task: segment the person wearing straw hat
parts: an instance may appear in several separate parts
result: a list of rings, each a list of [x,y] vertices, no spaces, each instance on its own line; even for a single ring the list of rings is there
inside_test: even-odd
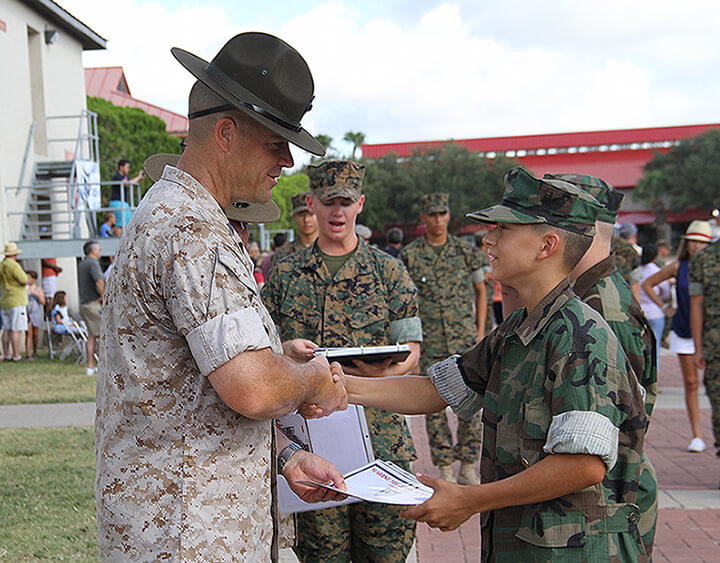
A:
[[[683,378],[686,405],[692,436],[687,448],[688,452],[699,453],[705,450],[706,446],[701,436],[699,400],[698,395],[699,379],[695,359],[695,349],[690,318],[690,292],[689,265],[692,258],[711,242],[711,227],[708,221],[694,220],[688,227],[678,249],[677,259],[643,281],[641,287],[649,299],[664,310],[668,310],[672,306],[663,302],[655,292],[653,288],[663,282],[672,278],[676,279],[677,308],[668,312],[672,316],[670,338],[670,352],[677,353]]]
[[[20,348],[22,333],[28,330],[27,308],[28,300],[26,286],[32,282],[17,261],[18,254],[22,252],[17,246],[15,242],[10,242],[5,245],[3,253],[5,257],[0,264],[0,312],[2,316],[2,341],[4,360],[9,361],[18,361],[22,360]]]
[[[696,368],[704,370],[703,383],[711,405],[712,425],[716,455],[720,457],[720,241],[715,241],[690,259],[689,269],[690,323],[696,352],[694,357]]]
[[[176,166],[165,166],[159,179],[146,194],[125,229],[108,283],[102,314],[101,358],[96,395],[96,495],[100,552],[102,560],[276,561],[279,553],[275,475],[280,470],[298,496],[311,502],[342,497],[298,481],[333,482],[343,488],[342,477],[333,465],[290,444],[282,435],[275,436],[272,419],[310,402],[326,414],[347,406],[344,388],[332,378],[341,368],[319,357],[301,365],[283,356],[277,332],[260,298],[245,245],[222,211],[235,202],[267,203],[283,168],[293,166],[289,143],[321,156],[325,150],[299,123],[313,102],[313,80],[306,62],[296,50],[279,38],[263,33],[242,33],[230,39],[210,62],[176,47],[171,54],[197,79],[190,92],[188,144]]]

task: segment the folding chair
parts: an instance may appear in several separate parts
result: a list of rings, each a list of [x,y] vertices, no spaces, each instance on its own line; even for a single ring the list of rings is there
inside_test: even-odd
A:
[[[87,341],[87,331],[83,322],[78,323],[76,320],[71,319],[64,323],[68,330],[67,334],[69,334],[73,341],[67,344],[61,353],[59,359],[63,360],[73,352],[77,354],[78,356],[75,362],[76,365],[82,361],[87,363],[85,342]]]

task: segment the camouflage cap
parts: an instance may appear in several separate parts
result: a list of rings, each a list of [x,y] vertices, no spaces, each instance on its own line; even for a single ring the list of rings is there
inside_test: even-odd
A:
[[[343,197],[357,202],[360,198],[362,189],[362,183],[365,171],[365,165],[346,160],[333,160],[323,162],[316,165],[308,165],[306,169],[312,194],[323,201],[338,197]]]
[[[307,191],[293,195],[291,199],[292,207],[292,215],[299,213],[303,211],[308,211],[308,208],[306,198],[310,193],[311,192]]]
[[[468,219],[482,223],[548,224],[573,232],[594,237],[594,225],[602,206],[588,193],[565,181],[550,179],[538,179],[522,167],[516,167],[507,171],[504,178],[505,190],[501,204],[493,207],[467,214]]]
[[[440,213],[449,212],[449,195],[446,193],[429,193],[431,194],[426,194],[421,197],[421,203],[424,214]]]
[[[576,186],[584,190],[596,199],[604,208],[600,213],[598,217],[598,221],[614,225],[617,219],[620,205],[624,197],[624,195],[602,179],[587,175],[571,173],[564,173],[560,174],[545,174],[543,178],[560,180],[571,183]]]

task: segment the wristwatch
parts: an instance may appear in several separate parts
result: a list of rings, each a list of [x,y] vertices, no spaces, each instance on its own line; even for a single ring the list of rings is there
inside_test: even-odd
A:
[[[278,473],[282,473],[283,469],[294,454],[298,451],[303,450],[300,446],[293,442],[290,443],[282,449],[278,456],[277,462],[278,464]]]

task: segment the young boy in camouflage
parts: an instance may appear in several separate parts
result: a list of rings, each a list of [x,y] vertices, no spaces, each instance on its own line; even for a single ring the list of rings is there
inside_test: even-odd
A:
[[[405,343],[411,347],[412,354],[402,362],[359,363],[355,368],[345,367],[348,373],[371,377],[405,374],[417,365],[422,337],[421,321],[418,315],[417,290],[402,263],[385,253],[366,244],[355,234],[356,219],[365,202],[361,192],[365,166],[349,161],[328,161],[307,167],[312,196],[309,200],[309,209],[318,219],[319,236],[315,243],[277,262],[262,292],[264,302],[281,335],[285,353],[298,361],[307,361],[316,347],[367,346]],[[373,503],[358,503],[297,514],[296,552],[301,562],[356,561],[404,562],[415,538],[415,523],[399,516],[402,507]],[[392,461],[407,470],[416,456],[409,430],[403,416],[377,409],[365,409],[375,457]]]
[[[432,498],[403,514],[445,531],[455,529],[475,513],[481,513],[483,561],[647,561],[637,524],[640,516],[636,500],[646,421],[642,392],[611,329],[600,315],[573,294],[567,277],[589,247],[600,205],[590,195],[565,181],[537,179],[520,167],[506,172],[504,198],[500,205],[467,215],[474,220],[499,225],[486,236],[494,279],[517,290],[525,307],[517,311],[473,349],[430,367],[429,378],[411,376],[370,380],[348,376],[345,381],[350,401],[412,414],[439,410],[449,405],[465,419],[483,408],[484,431],[480,486],[466,487],[423,476],[421,480],[436,490]],[[614,480],[606,479],[612,469]]]
[[[406,246],[399,255],[418,289],[418,298],[423,329],[423,340],[420,364],[423,373],[433,364],[451,355],[468,349],[484,338],[487,309],[484,278],[485,274],[482,252],[476,247],[448,233],[450,218],[449,197],[447,193],[432,193],[421,196],[421,221],[426,227],[425,234]],[[445,411],[426,415],[426,425],[433,464],[439,467],[441,479],[456,482],[451,465],[456,459],[461,462],[457,482],[464,485],[479,485],[475,464],[479,459],[481,447],[482,425],[479,414],[469,421],[459,420],[457,428],[457,442],[453,448],[453,438]]]

